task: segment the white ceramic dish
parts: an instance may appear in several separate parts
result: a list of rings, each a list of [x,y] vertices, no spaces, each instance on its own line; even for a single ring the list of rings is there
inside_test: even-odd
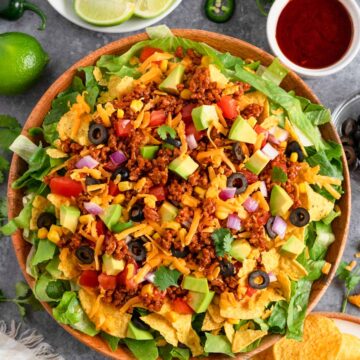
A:
[[[143,29],[152,25],[156,23],[161,20],[169,14],[180,4],[182,0],[173,0],[173,4],[164,12],[156,18],[149,19],[145,19],[139,18],[134,16],[129,20],[119,25],[106,27],[101,27],[92,25],[84,21],[77,16],[73,8],[73,0],[48,0],[49,4],[62,16],[71,22],[81,27],[94,31],[98,32],[111,33],[121,33],[135,31]]]
[[[335,322],[337,326],[342,333],[350,334],[352,335],[360,338],[360,325],[350,321],[338,319],[334,319]]]
[[[347,9],[353,24],[353,37],[347,53],[336,63],[325,68],[319,69],[310,69],[299,66],[291,61],[284,55],[279,46],[276,39],[276,33],[277,23],[280,15],[285,6],[287,5],[290,0],[275,0],[275,1],[270,10],[267,21],[267,36],[269,44],[273,52],[287,67],[301,75],[309,78],[313,78],[325,76],[333,74],[341,70],[349,64],[356,56],[360,49],[360,9],[355,0],[339,0],[344,6]]]

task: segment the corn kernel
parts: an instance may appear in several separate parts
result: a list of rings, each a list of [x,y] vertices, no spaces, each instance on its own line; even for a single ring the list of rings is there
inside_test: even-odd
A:
[[[160,65],[160,69],[162,72],[166,72],[168,67],[168,60],[165,59],[161,61]]]
[[[124,116],[124,110],[122,109],[118,109],[117,112],[117,117],[118,119],[122,119]]]
[[[222,211],[217,210],[215,214],[217,218],[221,220],[225,220],[228,216],[229,215],[228,212]]]
[[[141,295],[143,296],[147,295],[152,296],[154,289],[154,288],[152,284],[146,284],[141,290]]]
[[[90,214],[86,214],[88,215],[83,215],[79,217],[79,220],[80,224],[87,224],[94,220],[95,220],[94,216]]]
[[[204,198],[206,193],[206,190],[198,186],[196,186],[194,190],[196,194],[197,194],[202,198]]]
[[[199,204],[199,200],[195,198],[194,197],[187,194],[184,194],[182,197],[182,201],[183,205],[188,206],[192,208],[196,208]]]
[[[326,261],[321,270],[323,274],[327,274],[325,275],[329,274],[331,268],[331,264],[327,262]]]
[[[189,89],[185,89],[181,91],[180,96],[182,99],[189,100],[191,99],[192,93]]]
[[[354,261],[352,261],[348,264],[349,265],[345,267],[345,269],[351,272],[356,266],[357,265],[356,261],[352,260]]]
[[[172,222],[167,222],[163,224],[163,227],[166,229],[171,229],[177,231],[179,231],[181,227],[182,226],[178,223],[174,221],[170,221]]]
[[[132,100],[130,107],[134,112],[140,112],[142,110],[143,106],[143,102],[140,100]]]
[[[239,324],[239,320],[237,319],[227,319],[227,322],[231,324],[235,325]]]
[[[280,143],[280,147],[285,148],[287,147],[287,143],[288,142],[284,141]]]
[[[297,162],[298,160],[298,153],[294,152],[292,152],[290,156],[290,161],[293,162]]]
[[[62,235],[62,228],[59,226],[55,225],[51,225],[50,229],[47,236],[48,240],[55,243],[56,245],[60,240],[60,235]]]
[[[113,200],[113,204],[122,204],[125,199],[125,195],[123,194],[118,194]]]
[[[133,183],[132,183],[128,181],[122,181],[124,182],[119,182],[118,187],[121,192],[127,191],[132,189],[133,187]]]
[[[157,200],[155,196],[154,195],[150,195],[144,198],[144,204],[151,208],[156,208],[156,202]]]
[[[306,193],[306,187],[305,183],[301,183],[299,186],[299,189],[300,193]]]
[[[38,231],[38,238],[41,239],[46,239],[48,234],[48,230],[44,227],[42,229],[41,227]]]
[[[155,233],[153,236],[154,241],[155,240],[160,239],[160,237],[161,237],[159,233]]]

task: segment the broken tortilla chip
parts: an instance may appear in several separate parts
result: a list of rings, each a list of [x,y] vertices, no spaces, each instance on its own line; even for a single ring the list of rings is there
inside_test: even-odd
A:
[[[225,322],[224,327],[225,334],[228,339],[230,343],[232,343],[234,338],[235,332],[234,325],[228,322]]]
[[[341,344],[340,351],[337,356],[337,360],[359,360],[360,358],[360,339],[352,335],[348,334],[342,334],[342,339]]]
[[[360,308],[360,294],[356,294],[358,295],[354,295],[348,296],[348,299],[350,303]]]
[[[220,323],[215,322],[210,315],[209,312],[206,312],[203,322],[201,330],[204,331],[210,331],[217,330],[222,328],[223,324],[222,322]]]
[[[59,255],[60,262],[58,266],[58,270],[62,271],[64,278],[71,280],[79,276],[81,272],[78,261],[73,253],[71,253],[69,248],[62,248]]]
[[[275,276],[277,276],[277,280],[280,286],[282,292],[287,302],[289,302],[291,297],[291,282],[287,274],[283,273],[284,272],[280,272]]]
[[[280,271],[282,271],[289,276],[291,280],[295,280],[296,281],[308,275],[307,271],[300,263],[293,259],[290,259],[284,256],[283,255],[280,259]]]
[[[244,349],[255,341],[267,335],[267,331],[257,330],[248,329],[244,331],[237,330],[235,333],[232,344],[232,351],[235,353],[242,351]]]
[[[307,207],[309,211],[310,217],[310,221],[319,221],[326,217],[334,208],[334,204],[321,195],[317,193],[313,190],[309,184],[306,184],[307,202]]]
[[[274,271],[279,265],[280,255],[276,249],[274,248],[269,251],[262,252],[261,255],[262,263],[264,266],[266,272],[268,273]]]

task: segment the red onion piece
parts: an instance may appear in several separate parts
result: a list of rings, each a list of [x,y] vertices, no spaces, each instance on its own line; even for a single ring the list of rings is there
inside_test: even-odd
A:
[[[122,151],[116,151],[110,155],[110,159],[115,165],[119,165],[126,161],[127,159],[125,155]]]
[[[228,200],[229,199],[234,198],[236,192],[236,188],[234,187],[228,187],[220,191],[219,196],[220,199],[224,201]]]
[[[190,149],[192,150],[196,148],[197,148],[198,144],[195,138],[194,134],[190,134],[186,136],[187,143]]]
[[[286,231],[287,227],[287,223],[279,216],[276,216],[273,223],[272,228],[273,231],[282,238],[285,236]]]
[[[272,160],[274,160],[279,154],[279,153],[271,144],[267,143],[261,150],[264,154]]]
[[[153,283],[155,279],[155,274],[153,272],[149,272],[145,277],[144,279],[150,282],[151,283]]]
[[[231,214],[228,216],[227,223],[227,228],[237,230],[237,231],[241,229],[241,221],[239,217],[235,214]]]
[[[97,161],[89,155],[86,156],[82,158],[75,164],[76,168],[80,169],[86,167],[90,169],[92,169],[96,167],[99,163],[98,161]]]
[[[260,187],[260,191],[264,197],[268,197],[268,193],[265,181],[262,181]]]
[[[243,204],[244,208],[249,212],[255,212],[258,208],[259,204],[256,200],[251,197],[248,197]]]
[[[99,215],[103,213],[103,209],[97,204],[92,202],[85,202],[84,205],[84,207],[90,214],[95,215]]]
[[[279,127],[274,127],[269,130],[269,133],[272,135],[280,142],[286,141],[289,135],[288,131]]]
[[[277,277],[273,272],[269,272],[268,274],[270,282],[270,283],[273,282],[277,281]]]

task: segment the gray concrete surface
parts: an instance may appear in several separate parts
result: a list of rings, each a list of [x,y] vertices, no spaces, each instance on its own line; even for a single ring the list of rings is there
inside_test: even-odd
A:
[[[46,1],[32,0],[44,9],[48,17],[47,29],[43,32],[36,30],[39,22],[37,17],[29,12],[19,21],[11,23],[0,19],[0,33],[12,31],[22,31],[33,35],[38,38],[49,55],[51,60],[40,81],[25,94],[12,97],[6,97],[0,96],[0,113],[15,116],[20,122],[24,123],[30,111],[47,88],[68,67],[88,53],[112,41],[130,34],[105,34],[88,31],[72,24],[55,12]],[[257,8],[254,0],[239,0],[237,6],[236,13],[230,22],[220,25],[208,21],[203,14],[203,1],[197,0],[183,0],[182,4],[169,16],[163,22],[170,27],[203,29],[210,30],[240,38],[266,50],[269,51],[265,32],[266,18],[261,15]],[[36,329],[45,336],[47,342],[53,345],[55,349],[67,359],[79,360],[84,359],[89,360],[102,359],[102,356],[84,346],[65,332],[61,327],[44,312],[32,313],[24,319],[24,327]],[[336,75],[316,80],[307,81],[326,106],[332,109],[341,101],[360,87],[360,54],[350,66]],[[7,294],[11,296],[14,292],[14,286],[16,282],[22,279],[10,240],[7,238],[0,240],[0,288]],[[352,259],[355,252],[360,250],[360,232],[359,221],[360,205],[359,198],[354,193],[350,233],[344,257],[346,260]],[[319,304],[316,310],[329,311],[340,311],[343,292],[342,285],[335,280]],[[20,320],[15,304],[0,303],[0,318],[8,322],[12,319]],[[349,304],[348,313],[359,316],[359,310]],[[5,196],[5,186],[1,190],[1,196]]]

